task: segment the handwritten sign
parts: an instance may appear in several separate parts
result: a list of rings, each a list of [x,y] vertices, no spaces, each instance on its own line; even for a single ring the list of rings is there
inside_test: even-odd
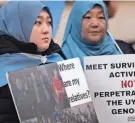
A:
[[[90,91],[89,91],[85,76],[82,68],[80,62],[79,58],[73,58],[75,59],[70,59],[63,62],[64,61],[58,62],[57,62],[62,79],[67,93],[67,95],[69,99],[71,107],[85,103],[90,102],[91,100]]]

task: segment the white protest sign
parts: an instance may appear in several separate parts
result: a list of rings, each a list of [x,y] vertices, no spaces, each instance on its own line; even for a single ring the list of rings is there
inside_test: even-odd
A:
[[[84,60],[84,64],[86,77],[91,94],[92,99],[94,104],[97,115],[98,118],[100,123],[135,123],[135,55],[119,55],[99,56],[95,56],[85,57]]]
[[[59,71],[61,75],[63,82],[67,93],[68,99],[69,97],[70,105],[71,107],[85,103],[90,102],[91,100],[91,98],[87,83],[85,77],[83,70],[81,66],[79,58],[76,58],[72,59],[66,60],[63,62],[64,61],[57,62],[57,63],[59,67]]]

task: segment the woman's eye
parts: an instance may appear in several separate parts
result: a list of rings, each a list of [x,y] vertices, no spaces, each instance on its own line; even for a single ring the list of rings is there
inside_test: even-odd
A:
[[[98,19],[105,19],[105,17],[101,16],[102,17],[98,17]]]
[[[91,17],[89,16],[84,16],[84,19],[91,19]]]
[[[51,18],[49,18],[46,20],[47,24],[50,24],[51,26],[52,22]]]
[[[37,21],[34,23],[40,25],[41,23],[41,21]]]
[[[50,24],[53,22],[49,21],[46,23]]]

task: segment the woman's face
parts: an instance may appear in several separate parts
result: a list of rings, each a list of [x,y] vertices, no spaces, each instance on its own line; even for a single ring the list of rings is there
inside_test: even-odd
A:
[[[104,36],[106,32],[106,24],[107,26],[104,14],[102,8],[99,6],[95,6],[93,9],[84,15],[83,19],[82,24],[81,36],[83,40],[86,40],[92,42],[97,42],[102,39],[103,39]]]
[[[43,9],[40,13],[40,14],[37,18],[33,27],[30,38],[30,42],[35,43],[37,45],[38,49],[38,51],[42,52],[43,51],[47,50],[49,47],[51,41],[52,35],[52,31],[51,20],[52,22],[50,15],[44,10]]]

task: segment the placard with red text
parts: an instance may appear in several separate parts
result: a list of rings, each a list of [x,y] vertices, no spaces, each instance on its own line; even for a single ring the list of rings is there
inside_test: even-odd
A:
[[[135,55],[111,55],[107,56],[95,56],[85,57],[84,60],[85,65],[84,66],[86,77],[91,94],[92,98],[94,104],[98,119],[100,123],[135,123]]]

